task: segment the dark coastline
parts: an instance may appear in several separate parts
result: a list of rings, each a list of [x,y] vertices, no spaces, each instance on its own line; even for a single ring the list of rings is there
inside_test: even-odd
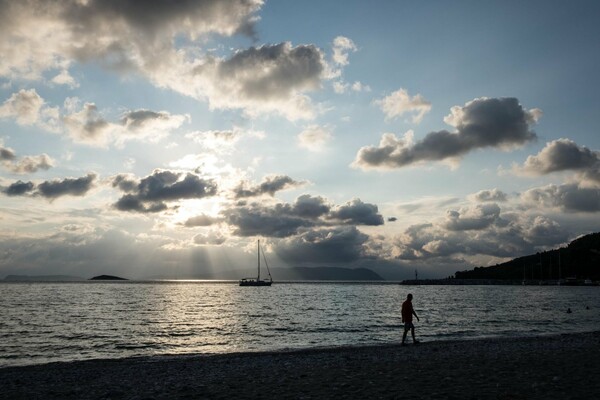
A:
[[[355,399],[378,398],[457,398],[529,399],[600,398],[600,381],[596,378],[600,372],[600,332],[533,337],[430,342],[402,347],[397,345],[330,348],[280,352],[243,353],[214,355],[157,356],[111,360],[96,360],[0,368],[0,399],[44,398],[49,399],[75,399],[208,398],[212,399],[289,398],[342,398]]]

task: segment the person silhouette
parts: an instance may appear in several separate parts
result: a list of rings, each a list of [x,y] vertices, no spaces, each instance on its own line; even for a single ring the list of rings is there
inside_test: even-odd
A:
[[[401,345],[405,345],[405,342],[409,329],[411,332],[414,345],[420,342],[415,339],[415,328],[412,319],[413,314],[419,322],[419,318],[414,310],[412,305],[412,301],[413,295],[409,293],[406,300],[403,302],[401,311],[402,321],[404,324],[404,331]]]

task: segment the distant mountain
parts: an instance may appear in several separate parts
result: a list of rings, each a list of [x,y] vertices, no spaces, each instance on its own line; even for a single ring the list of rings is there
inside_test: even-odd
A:
[[[600,233],[593,233],[574,240],[566,247],[525,256],[517,258],[507,262],[488,267],[477,267],[473,270],[455,272],[455,279],[494,279],[529,280],[564,279],[568,277],[584,279],[600,280]]]
[[[125,278],[109,275],[99,275],[101,276],[96,276],[89,279],[90,280],[128,280]]]
[[[309,281],[313,280],[330,281],[382,281],[386,280],[372,270],[365,268],[359,268],[355,269],[336,267],[323,267],[304,267],[282,268],[271,268],[271,273],[274,281],[300,281],[305,280]],[[209,275],[205,274],[199,275],[171,276],[155,276],[145,277],[148,279],[203,279],[226,280],[237,280],[248,277],[256,277],[256,269],[239,270],[221,271],[217,273]],[[261,278],[269,277],[265,268],[261,270]]]
[[[271,271],[274,280],[303,280],[348,281],[385,281],[381,276],[369,269],[363,268],[354,269],[338,267],[295,267],[291,268],[276,268]]]
[[[72,276],[64,275],[39,275],[35,276],[23,275],[9,275],[4,278],[4,281],[14,281],[12,282],[27,281],[45,282],[70,281],[81,281],[85,280],[84,278]]]

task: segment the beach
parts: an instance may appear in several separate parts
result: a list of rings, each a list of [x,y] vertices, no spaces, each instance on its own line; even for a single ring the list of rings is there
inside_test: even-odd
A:
[[[328,348],[290,351],[209,355],[162,356],[55,363],[0,369],[0,397],[8,399],[164,399],[173,398],[252,399],[264,398],[295,399],[341,398],[350,399],[390,399],[395,398],[454,399],[583,399],[600,397],[600,332],[549,336],[425,342],[417,344]]]

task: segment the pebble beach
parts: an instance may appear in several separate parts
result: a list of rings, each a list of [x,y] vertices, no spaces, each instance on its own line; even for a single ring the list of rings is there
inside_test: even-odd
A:
[[[64,362],[0,369],[0,399],[171,399],[175,398],[224,399],[395,399],[589,399],[600,398],[600,332],[585,333],[535,337],[426,342],[418,344],[329,348],[276,352],[144,357],[123,359]]]

